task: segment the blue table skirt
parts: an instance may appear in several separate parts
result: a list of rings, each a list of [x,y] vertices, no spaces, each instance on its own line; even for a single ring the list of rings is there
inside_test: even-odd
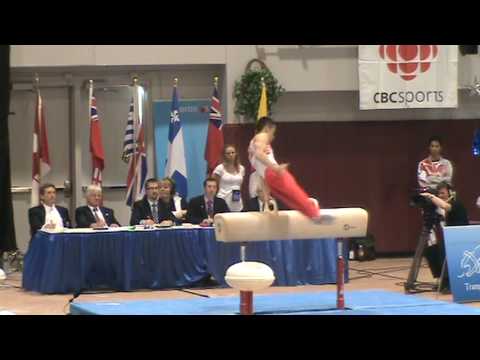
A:
[[[39,231],[32,240],[24,260],[23,283],[24,289],[44,293],[73,293],[81,290],[108,289],[127,291],[138,289],[161,289],[189,287],[211,275],[225,287],[224,275],[228,267],[240,261],[240,246],[236,244],[226,244],[215,241],[214,229],[172,229],[168,230],[137,232],[101,232],[85,234],[49,234]],[[289,286],[332,283],[336,283],[336,240],[319,240],[274,241],[250,243],[246,249],[246,260],[251,261],[260,261],[269,265],[275,273],[277,286]],[[348,269],[345,274],[348,280]]]

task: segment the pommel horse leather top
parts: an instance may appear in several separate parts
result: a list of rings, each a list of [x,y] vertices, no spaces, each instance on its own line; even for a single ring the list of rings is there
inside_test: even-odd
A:
[[[320,223],[316,223],[296,210],[286,211],[233,213],[224,213],[215,215],[214,219],[216,240],[222,242],[243,242],[285,240],[320,239],[365,237],[367,233],[368,212],[360,208],[341,208],[337,209],[321,209],[322,219]]]

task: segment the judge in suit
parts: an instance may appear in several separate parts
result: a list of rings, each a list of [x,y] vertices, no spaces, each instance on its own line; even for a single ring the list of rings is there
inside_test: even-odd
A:
[[[204,182],[204,195],[199,196],[191,199],[187,211],[187,221],[193,224],[199,224],[202,226],[211,226],[213,223],[213,218],[215,214],[220,213],[230,212],[225,200],[217,197],[216,195],[218,191],[218,181],[214,178],[207,178]]]
[[[96,185],[88,185],[86,192],[86,196],[87,206],[78,207],[76,210],[75,217],[78,228],[94,228],[117,227],[121,226],[114,216],[114,212],[112,209],[101,206],[102,200],[102,190],[100,186]]]
[[[145,185],[146,193],[144,198],[134,203],[130,221],[130,225],[150,225],[159,224],[166,220],[171,220],[169,214],[160,200],[160,185],[158,180],[154,178],[147,180]]]
[[[264,199],[263,191],[261,187],[259,187],[256,192],[257,196],[253,198],[249,199],[249,200],[243,210],[243,212],[259,212],[264,210],[264,204],[263,197]],[[274,200],[277,202],[278,210],[288,210],[288,208],[278,200]],[[273,199],[272,195],[269,199]]]
[[[30,232],[33,237],[37,231],[42,229],[51,230],[62,228],[67,228],[71,227],[70,217],[67,209],[63,207],[55,205],[56,199],[56,189],[54,185],[48,183],[41,186],[39,190],[41,205],[30,208],[28,212],[30,227]]]

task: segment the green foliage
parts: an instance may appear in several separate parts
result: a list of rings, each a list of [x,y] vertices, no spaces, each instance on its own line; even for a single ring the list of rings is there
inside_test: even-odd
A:
[[[247,118],[254,121],[256,120],[261,96],[262,84],[261,79],[264,78],[267,90],[267,99],[269,116],[272,112],[272,107],[278,100],[285,90],[279,83],[268,68],[264,68],[259,70],[247,70],[240,80],[235,82],[234,95],[236,101],[235,108],[235,114],[239,115],[243,115]]]

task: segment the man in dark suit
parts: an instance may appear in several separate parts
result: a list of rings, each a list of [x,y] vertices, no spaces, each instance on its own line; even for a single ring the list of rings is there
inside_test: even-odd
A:
[[[173,214],[171,217],[169,212],[167,212],[166,208],[159,199],[160,195],[160,185],[158,180],[154,178],[147,180],[145,185],[146,193],[144,198],[134,203],[130,221],[130,225],[151,225],[158,224],[166,220],[173,220]]]
[[[202,226],[211,226],[213,222],[213,218],[215,214],[220,213],[230,212],[229,208],[224,200],[216,196],[218,189],[218,184],[216,178],[207,178],[204,182],[204,195],[199,196],[191,199],[187,211],[187,221],[193,224],[199,224]]]
[[[117,227],[121,226],[114,216],[114,210],[101,206],[102,198],[102,188],[96,185],[91,185],[87,187],[86,194],[87,206],[83,206],[76,209],[75,217],[78,228],[94,228]]]
[[[42,229],[51,230],[58,228],[67,228],[71,227],[71,224],[69,216],[68,209],[55,205],[56,199],[56,189],[54,185],[48,183],[41,186],[39,190],[41,205],[30,208],[28,212],[30,227],[30,232],[33,237],[37,231]]]
[[[261,188],[257,189],[257,196],[253,198],[249,199],[249,200],[246,205],[242,211],[245,212],[256,212],[263,211],[264,206],[263,201],[263,191]],[[288,208],[278,200],[274,200],[278,203],[277,204],[279,210],[288,210]],[[271,196],[269,198],[273,199]]]

